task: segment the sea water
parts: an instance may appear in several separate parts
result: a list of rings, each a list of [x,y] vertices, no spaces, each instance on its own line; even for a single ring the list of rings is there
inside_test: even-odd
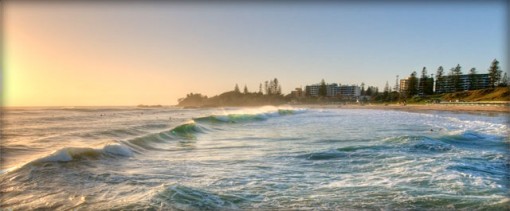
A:
[[[508,125],[507,114],[478,114],[443,112],[408,112],[388,110],[348,109],[301,109],[286,107],[186,109],[170,107],[156,108],[112,107],[71,107],[67,108],[8,108],[3,110],[0,185],[0,208],[19,210],[34,209],[69,210],[141,209],[158,210],[175,209],[179,210],[310,209],[508,209],[510,205],[508,193],[510,177]]]

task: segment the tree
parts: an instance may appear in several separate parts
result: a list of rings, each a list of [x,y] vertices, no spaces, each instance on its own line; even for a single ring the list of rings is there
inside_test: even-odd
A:
[[[279,85],[278,80],[277,78],[274,78],[273,83],[272,87],[271,85],[272,93],[273,94],[277,94],[277,95],[281,93],[278,93],[278,89]]]
[[[417,94],[417,90],[418,80],[416,76],[417,75],[416,71],[413,71],[408,80],[409,80],[409,84],[407,92],[408,92],[408,96],[413,96]]]
[[[501,78],[501,75],[502,71],[499,66],[499,61],[498,61],[495,59],[494,59],[488,71],[489,71],[489,73],[490,83],[491,87],[495,87],[499,82]]]
[[[321,96],[326,97],[327,95],[327,86],[324,80],[325,79],[322,79],[320,84],[319,91],[319,96]]]
[[[373,87],[371,86],[369,86],[366,91],[365,94],[368,96],[372,96],[373,94]]]
[[[365,85],[363,81],[361,84],[361,94],[360,92],[361,96],[364,96],[365,94],[365,88],[364,87]]]
[[[195,93],[191,93],[186,95],[186,98],[182,98],[178,99],[178,105],[183,106],[201,106],[208,98],[207,96],[199,94],[200,93],[194,94]]]
[[[434,79],[429,77],[427,71],[426,67],[423,67],[422,72],[422,74],[419,81],[419,93],[423,94],[424,95],[429,95],[433,94],[433,85]]]
[[[276,77],[275,79],[274,77],[273,93],[277,95],[281,95],[281,85]]]
[[[377,88],[373,86],[368,86],[365,91],[365,95],[368,96],[376,96],[376,94]]]
[[[274,80],[265,81],[264,84],[264,90],[266,95],[281,95],[281,86],[279,83],[277,78],[272,79]],[[262,82],[259,87],[259,93],[262,93]]]
[[[265,81],[264,86],[265,93],[266,95],[270,95],[269,84],[269,82],[267,81]]]
[[[453,91],[462,91],[463,89],[460,79],[461,74],[462,75],[461,67],[459,64],[455,67],[450,69],[450,73],[449,74],[451,78],[452,81]]]
[[[389,85],[387,80],[386,82],[383,93],[383,100],[387,101],[389,97],[390,90]]]
[[[508,83],[508,79],[506,71],[503,75],[500,85],[501,86],[507,86],[509,85]]]
[[[444,87],[445,87],[444,74],[444,70],[442,66],[439,66],[437,71],[436,74],[436,92],[441,93],[445,92]]]
[[[426,67],[423,67],[422,72],[421,78],[422,77],[423,78],[427,78],[428,76]]]
[[[476,74],[477,74],[476,72],[476,68],[471,68],[469,72],[469,79],[470,77],[469,84],[469,90],[473,90],[477,89],[478,83],[477,77]]]
[[[248,94],[248,89],[246,85],[247,84],[245,84],[243,92],[244,94]]]
[[[239,93],[240,93],[240,90],[237,83],[235,86],[234,92]]]
[[[421,94],[426,94],[427,91],[425,90],[428,90],[428,77],[426,67],[423,67],[422,72],[422,74],[419,81],[418,90],[419,88],[418,92]]]

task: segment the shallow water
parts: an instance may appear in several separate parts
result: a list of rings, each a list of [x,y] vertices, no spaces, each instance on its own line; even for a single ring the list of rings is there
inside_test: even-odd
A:
[[[70,209],[75,208],[87,210],[116,209],[180,209],[184,210],[265,209],[289,208],[297,209],[508,209],[510,205],[508,194],[510,177],[508,126],[506,114],[484,115],[444,112],[419,113],[384,110],[303,109],[266,107],[254,108],[199,109],[114,107],[102,108],[41,108],[5,109],[2,129],[0,189],[1,193],[1,208],[28,209]]]

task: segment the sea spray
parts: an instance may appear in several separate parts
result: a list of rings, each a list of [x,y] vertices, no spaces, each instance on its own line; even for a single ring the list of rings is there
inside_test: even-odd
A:
[[[291,112],[277,110],[286,108],[270,107],[266,108],[156,109],[149,110],[117,109],[82,112],[70,109],[16,111],[15,115],[6,115],[6,140],[2,140],[2,155],[5,151],[9,158],[16,158],[16,165],[35,161],[17,170],[7,170],[15,160],[4,159],[8,165],[0,175],[1,209],[28,210],[39,209],[62,210],[76,209],[95,210],[156,210],[163,209],[214,210],[266,210],[285,209],[308,210],[317,209],[334,210],[393,209],[397,210],[430,209],[505,210],[509,208],[508,191],[509,187],[507,123],[506,115],[479,115],[445,112],[419,113],[363,109],[310,109],[302,111],[290,108]],[[196,120],[200,117],[214,117],[236,120],[213,123],[209,120]],[[39,162],[26,154],[41,154]],[[60,117],[74,116],[70,118],[51,119],[53,115]],[[48,120],[52,122],[31,121],[35,118]],[[137,133],[128,133],[131,128],[138,128]],[[85,133],[93,136],[72,136]]]
[[[224,111],[223,114],[217,114],[192,119],[198,122],[213,123],[237,123],[257,121],[264,121],[270,118],[294,114],[304,112],[304,109],[293,109],[287,108],[287,109],[272,107],[265,107],[258,109],[245,109],[238,111]]]

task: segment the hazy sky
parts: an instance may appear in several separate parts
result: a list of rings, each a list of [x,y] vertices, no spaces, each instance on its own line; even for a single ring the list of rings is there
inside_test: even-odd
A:
[[[376,4],[372,2],[316,3],[224,3],[217,4],[195,3],[191,4],[154,2],[150,3],[65,3],[58,1],[52,3],[18,2],[4,3],[4,28],[3,101],[6,106],[43,106],[177,104],[177,99],[192,91],[212,96],[233,89],[237,82],[241,88],[246,84],[250,91],[257,91],[260,82],[278,77],[286,94],[296,87],[317,83],[324,78],[328,83],[355,84],[364,83],[382,88],[387,81],[393,86],[396,76],[406,77],[413,71],[420,72],[425,65],[431,75],[441,64],[447,70],[460,63],[465,74],[472,67],[485,74],[493,58],[500,60],[502,69],[507,71],[506,55],[507,7],[504,1],[431,3],[406,3],[402,1]]]

